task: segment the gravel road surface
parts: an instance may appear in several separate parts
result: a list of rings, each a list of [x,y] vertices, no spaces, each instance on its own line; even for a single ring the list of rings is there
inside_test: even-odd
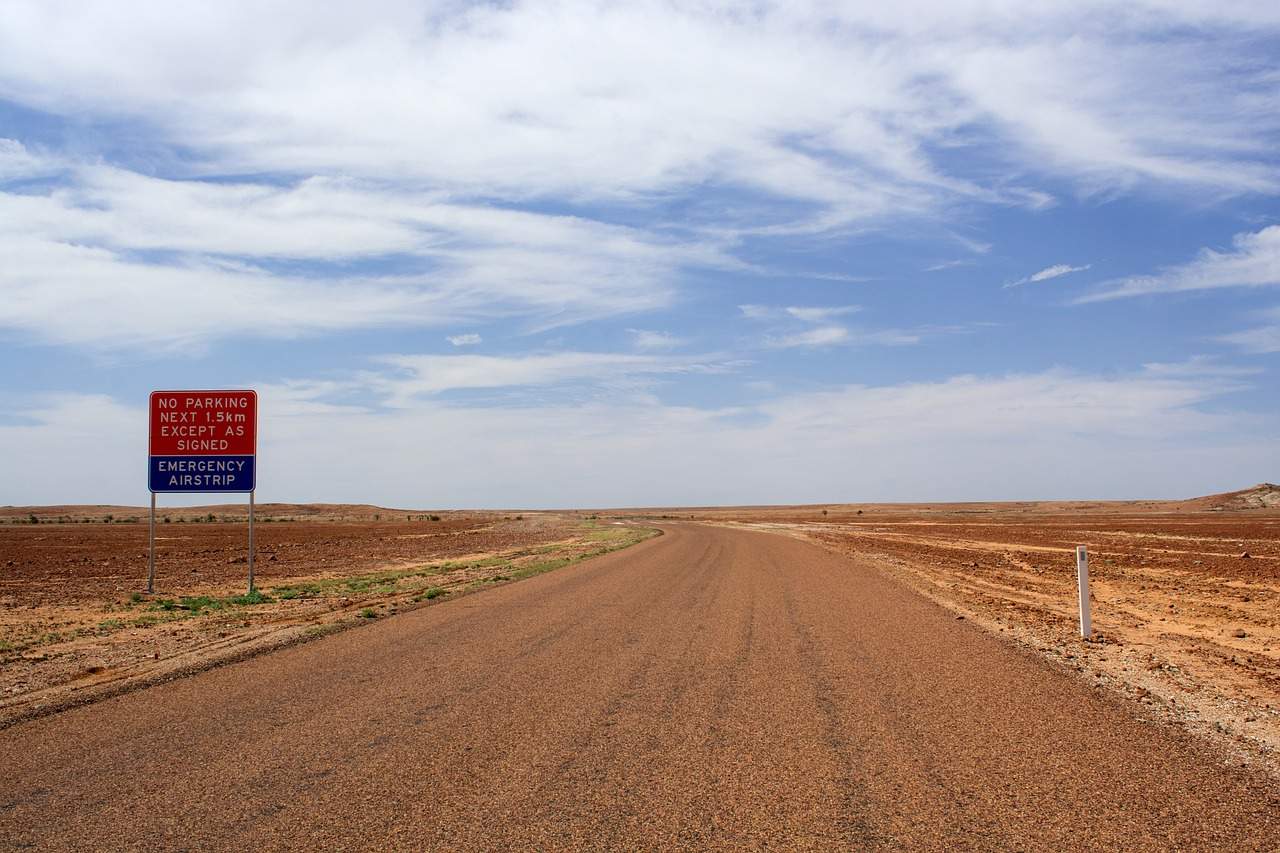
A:
[[[404,614],[294,648],[0,731],[0,848],[77,849],[789,849],[1280,849],[1280,792],[1262,776],[1226,763],[1179,732],[1138,720],[1128,709],[916,596],[866,564],[781,535],[674,523],[657,540],[552,573]]]

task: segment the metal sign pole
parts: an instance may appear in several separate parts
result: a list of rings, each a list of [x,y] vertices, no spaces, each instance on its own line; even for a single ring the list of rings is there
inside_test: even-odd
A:
[[[156,509],[156,496],[153,491],[151,494],[149,528],[149,561],[148,570],[147,593],[151,594],[154,590],[155,562],[155,531]]]
[[[255,498],[254,491],[250,489],[249,496],[249,508],[248,515],[249,537],[248,564],[248,594],[252,595],[254,591],[254,558],[255,554],[254,539],[254,510]]]

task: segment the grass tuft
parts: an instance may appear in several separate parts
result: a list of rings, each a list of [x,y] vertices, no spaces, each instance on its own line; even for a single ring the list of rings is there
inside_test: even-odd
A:
[[[261,604],[268,603],[274,600],[271,597],[263,593],[259,589],[255,589],[246,595],[232,597],[226,600],[233,605],[242,606]]]

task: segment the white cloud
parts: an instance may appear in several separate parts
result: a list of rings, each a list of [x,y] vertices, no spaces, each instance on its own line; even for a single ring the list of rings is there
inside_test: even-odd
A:
[[[1090,264],[1078,266],[1073,266],[1066,264],[1055,264],[1023,278],[1005,285],[1006,289],[1030,283],[1036,283],[1056,278],[1073,273],[1087,270],[1091,268]]]
[[[0,503],[64,504],[70,502],[97,503],[96,494],[109,501],[140,505],[146,497],[145,467],[141,463],[147,454],[146,413],[142,405],[129,406],[105,394],[44,394],[29,400],[10,393],[4,395],[8,414],[0,423],[0,441],[23,451],[0,454]],[[43,485],[27,478],[47,476]],[[97,485],[86,488],[85,477]]]
[[[288,190],[196,184],[179,189],[171,205],[163,199],[174,183],[147,180],[131,201],[127,192],[72,201],[69,189],[44,196],[0,193],[0,295],[0,326],[46,341],[102,347],[191,344],[234,335],[285,336],[381,325],[439,325],[461,320],[516,316],[539,328],[662,307],[670,302],[677,279],[691,266],[735,266],[713,247],[673,242],[637,231],[580,219],[447,204],[413,204],[401,197],[306,186]],[[320,274],[275,273],[269,263],[279,257],[321,260],[398,251],[419,257],[422,273],[354,276],[339,264]],[[166,188],[158,196],[146,196],[158,183]]]
[[[1280,462],[1271,422],[1230,411],[1213,411],[1223,396],[1246,387],[1241,378],[1206,373],[1099,375],[1052,371],[1030,374],[955,377],[939,381],[877,386],[855,385],[770,397],[760,404],[719,409],[664,405],[650,396],[556,404],[456,406],[431,393],[389,409],[335,403],[336,385],[319,383],[261,387],[260,500],[352,500],[404,506],[607,506],[858,500],[921,500],[1074,497],[1174,497],[1218,491],[1256,481]],[[136,461],[145,450],[144,410],[102,397],[65,396],[7,408],[19,417],[0,423],[0,443],[26,452],[0,455],[0,503],[137,502],[145,487]],[[569,361],[497,367],[507,381],[547,381],[598,369]],[[450,376],[443,384],[484,382],[490,371],[475,364]]]
[[[1219,341],[1233,345],[1247,352],[1259,354],[1280,352],[1280,306],[1259,312],[1259,319],[1263,320],[1263,324],[1219,337]]]
[[[924,382],[878,387],[855,386],[780,399],[766,407],[777,425],[795,436],[812,435],[822,441],[833,442],[840,428],[872,445],[881,442],[888,446],[909,436],[934,435],[944,430],[958,436],[980,437],[985,441],[1028,440],[1030,430],[1046,429],[1060,436],[1156,437],[1162,427],[1152,416],[1158,411],[1171,416],[1167,434],[1228,427],[1229,418],[1202,413],[1196,407],[1220,395],[1242,387],[1236,379],[1215,377],[1179,378],[1138,375],[1110,379],[1057,370],[1040,373],[988,377],[965,375],[938,382]]]
[[[608,258],[642,265],[733,264],[713,243],[678,241],[651,232],[568,215],[554,215],[459,201],[438,193],[351,179],[312,177],[285,185],[161,179],[111,167],[60,160],[68,181],[43,192],[0,192],[0,221],[6,232],[50,240],[99,245],[112,249],[156,250],[242,257],[329,261],[407,252],[429,258],[463,260],[499,250]],[[49,160],[30,160],[38,166]]]
[[[1078,304],[1149,294],[1205,290],[1232,287],[1256,287],[1280,285],[1280,225],[1273,225],[1254,233],[1237,234],[1232,241],[1232,249],[1224,251],[1207,248],[1201,250],[1195,259],[1181,265],[1170,266],[1153,275],[1133,276],[1105,283],[1099,291],[1077,299]]]
[[[820,348],[843,345],[868,346],[895,346],[919,343],[925,336],[966,331],[966,327],[925,326],[915,329],[869,329],[845,326],[834,322],[837,318],[861,311],[861,307],[856,305],[830,306],[801,306],[777,307],[750,304],[737,306],[746,319],[778,321],[779,327],[764,337],[764,346],[771,349]]]
[[[818,323],[824,322],[832,318],[854,313],[861,310],[861,306],[851,305],[845,306],[821,307],[786,307],[785,312],[790,316],[805,322]]]
[[[374,254],[419,251],[443,241],[438,226],[443,206],[422,198],[416,205],[402,195],[370,192],[348,182],[314,178],[289,186],[159,179],[116,168],[62,161],[68,181],[44,192],[0,193],[0,222],[7,233],[118,249],[159,250],[268,258],[331,260]]]
[[[838,345],[863,346],[901,346],[918,344],[927,336],[966,330],[958,328],[926,327],[917,330],[897,329],[865,329],[836,326],[821,326],[789,334],[766,337],[766,346],[773,348],[819,348]]]
[[[9,4],[0,38],[0,91],[24,104],[59,113],[143,118],[226,173],[342,174],[398,179],[484,196],[635,199],[713,182],[811,202],[820,227],[877,216],[928,212],[957,197],[1043,207],[1045,192],[1009,182],[1004,175],[1057,173],[1091,188],[1148,183],[1206,187],[1225,192],[1277,189],[1266,144],[1278,121],[1267,107],[1267,65],[1219,61],[1223,50],[1266,52],[1247,38],[1276,28],[1275,15],[1183,3],[907,3],[894,6],[763,4],[746,16],[733,6],[576,3],[433,7],[392,0],[317,12],[311,3],[219,3],[217,9],[187,14],[152,4],[83,3],[74,14],[36,0]],[[999,178],[950,173],[933,160],[930,149],[967,143],[978,127],[1004,157]],[[795,226],[763,215],[749,226]],[[1181,26],[1182,38],[1160,37]]]
[[[957,233],[951,232],[948,236],[963,248],[972,253],[978,255],[985,255],[989,253],[993,247],[992,243],[971,238]]]
[[[819,326],[807,330],[779,336],[770,336],[766,338],[766,344],[773,348],[823,347],[846,343],[850,338],[849,330],[840,326]]]
[[[1218,359],[1212,356],[1196,355],[1180,362],[1155,362],[1143,364],[1142,368],[1145,375],[1157,377],[1195,377],[1204,376],[1221,378],[1251,376],[1261,372],[1260,368],[1245,366],[1236,366],[1224,364]]]
[[[754,320],[796,320],[806,323],[822,323],[843,316],[861,311],[861,306],[855,305],[825,306],[772,306],[756,304],[745,304],[737,306],[743,318]]]
[[[459,347],[477,345],[482,343],[482,336],[476,333],[466,333],[451,336],[447,336],[446,340],[455,347]]]
[[[737,239],[889,227],[921,216],[951,223],[960,204],[1044,206],[1053,200],[1033,183],[1049,179],[1087,194],[1139,187],[1221,194],[1279,191],[1270,142],[1280,125],[1262,34],[1277,32],[1277,18],[1260,5],[1213,9],[1193,2],[996,4],[916,2],[891,6],[764,4],[745,14],[733,6],[573,2],[427,6],[408,0],[376,0],[356,10],[286,0],[268,5],[230,0],[202,10],[101,1],[76,6],[14,0],[0,29],[0,98],[83,122],[131,127],[157,153],[146,168],[188,180],[166,180],[93,161],[75,162],[0,140],[0,179],[58,175],[56,185],[0,192],[0,233],[31,243],[22,280],[0,268],[0,293],[45,311],[8,310],[6,327],[42,340],[108,345],[164,335],[135,325],[136,285],[164,276],[238,299],[245,274],[265,293],[269,317],[192,324],[168,342],[215,338],[230,329],[277,336],[392,322],[426,323],[517,316],[538,328],[663,307],[689,268],[754,269],[731,255]],[[722,191],[734,195],[734,205],[692,205],[686,221],[634,228],[539,210],[586,210],[602,202],[634,223],[657,202]],[[389,256],[413,258],[419,275],[372,281],[342,267]],[[56,260],[81,249],[98,252],[91,291],[79,285]],[[317,263],[322,272],[290,278],[271,271],[279,260]],[[209,305],[171,286],[171,309],[186,316]],[[300,323],[274,306],[284,291],[301,299]],[[990,251],[990,242],[949,231],[950,237],[976,254]],[[983,158],[944,157],[939,152],[980,145]],[[313,295],[301,293],[298,278],[319,279]],[[95,306],[97,323],[83,322],[82,302]],[[253,268],[223,276],[228,261]],[[226,181],[227,174],[279,177]]]
[[[568,351],[514,356],[462,355],[422,355],[410,354],[382,356],[376,360],[397,369],[392,374],[367,374],[363,381],[386,397],[389,405],[404,406],[419,397],[466,389],[522,388],[584,382],[622,380],[667,374],[723,372],[734,368],[736,363],[712,357],[679,358],[668,356]]]
[[[924,272],[935,272],[973,264],[973,261],[968,259],[952,259],[954,260],[942,261],[935,263],[923,268]]]
[[[1245,191],[1275,192],[1280,185],[1259,144],[1276,125],[1275,117],[1233,113],[1250,103],[1259,108],[1255,86],[1268,87],[1263,75],[1244,74],[1234,80],[1228,65],[1210,59],[1196,40],[1144,39],[1144,44],[1099,38],[1100,28],[1136,35],[1156,20],[1139,12],[1130,18],[1131,29],[1112,16],[1122,14],[1116,6],[1102,8],[1080,5],[1081,16],[1098,15],[1078,36],[993,45],[955,56],[955,79],[977,113],[989,115],[1004,126],[1009,142],[1021,148],[1024,156],[1043,158],[1036,171],[1071,175],[1083,193],[1110,195],[1143,183],[1204,187],[1223,194]],[[1169,22],[1192,17],[1186,8],[1166,8]]]
[[[47,158],[36,155],[16,140],[0,137],[0,182],[21,178],[47,175],[58,170]]]
[[[443,298],[440,291],[392,278],[313,281],[291,276],[274,276],[255,268],[204,261],[166,265],[141,263],[105,249],[0,236],[0,294],[0,327],[23,332],[44,341],[94,347],[146,347],[197,352],[210,340],[239,334],[284,336],[362,327],[449,321],[479,308]]]
[[[203,341],[232,334],[287,335],[378,325],[447,323],[459,318],[520,317],[536,329],[668,305],[683,272],[696,267],[742,268],[715,244],[587,219],[453,201],[442,196],[345,179],[313,178],[286,185],[160,179],[106,166],[32,156],[17,143],[0,145],[0,169],[28,179],[56,169],[65,179],[53,186],[0,193],[0,239],[14,260],[0,266],[0,292],[19,304],[0,306],[0,325],[46,341],[104,346]],[[353,276],[350,263],[387,257],[412,258],[416,273],[393,276]],[[138,322],[156,309],[138,304],[144,290],[171,314],[205,313],[184,324]],[[248,312],[240,283],[261,291],[264,310]],[[273,271],[280,260],[309,262],[312,269],[284,274]],[[300,303],[296,323],[275,299],[286,294]],[[228,305],[206,313],[220,292]],[[163,295],[153,288],[168,279]],[[40,310],[24,312],[22,302]]]
[[[628,329],[627,333],[631,336],[633,347],[642,350],[670,350],[681,346],[685,343],[682,339],[667,332],[654,330],[636,329]]]

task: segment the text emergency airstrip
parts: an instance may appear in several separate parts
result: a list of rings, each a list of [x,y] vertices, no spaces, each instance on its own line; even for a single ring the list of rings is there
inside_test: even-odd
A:
[[[166,458],[157,460],[157,472],[166,476],[171,487],[201,485],[231,485],[246,468],[248,460],[233,458]]]

